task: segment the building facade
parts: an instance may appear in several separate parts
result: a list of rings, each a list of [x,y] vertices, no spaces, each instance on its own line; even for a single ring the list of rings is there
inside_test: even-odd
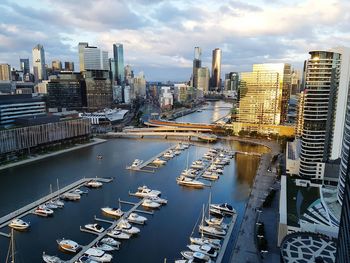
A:
[[[20,69],[23,73],[23,75],[31,73],[30,72],[30,68],[29,61],[28,57],[27,59],[22,59],[21,57],[20,62]]]
[[[72,71],[73,73],[74,69],[74,62],[64,62],[64,70],[67,71]]]
[[[32,51],[33,61],[33,71],[36,83],[47,79],[47,76],[45,64],[45,54],[44,49],[42,45],[39,44],[35,46]]]
[[[192,77],[193,85],[194,87],[198,88],[198,69],[201,68],[201,56],[202,52],[200,47],[195,47],[194,52],[193,69]]]
[[[52,63],[52,70],[55,71],[61,71],[62,69],[62,64],[60,60],[53,60]]]
[[[221,89],[221,61],[222,53],[220,49],[218,48],[217,48],[213,50],[212,55],[212,59],[211,86],[212,90],[216,90],[220,91]]]
[[[114,74],[116,78],[116,79],[113,80],[116,81],[118,85],[122,85],[125,81],[124,74],[124,57],[123,44],[119,43],[115,43],[117,44],[113,44],[113,52],[115,67],[115,72]]]
[[[197,69],[198,80],[197,89],[203,91],[204,95],[205,94],[209,92],[209,86],[210,76],[209,69],[206,67],[202,67]]]
[[[89,46],[87,42],[86,44],[85,42],[83,43],[79,43],[78,48],[79,53],[79,57],[80,71],[93,70],[109,70],[109,66],[108,53],[107,51],[103,51],[97,47]]]
[[[10,81],[11,79],[11,68],[9,64],[0,64],[0,81]]]

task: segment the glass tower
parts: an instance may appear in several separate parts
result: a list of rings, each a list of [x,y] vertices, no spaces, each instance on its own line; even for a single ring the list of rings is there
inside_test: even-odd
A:
[[[123,48],[123,44],[117,43],[115,44],[113,44],[113,51],[115,66],[115,72],[113,75],[117,78],[112,81],[117,81],[118,86],[119,85],[121,85],[125,82],[124,69],[124,61]]]

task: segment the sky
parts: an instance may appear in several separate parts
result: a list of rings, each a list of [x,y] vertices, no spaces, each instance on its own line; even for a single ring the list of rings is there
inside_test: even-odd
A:
[[[29,58],[32,67],[32,48],[40,42],[45,48],[46,63],[50,65],[52,60],[74,61],[78,70],[78,55],[77,46],[79,42],[86,42],[109,52],[109,56],[112,57],[112,43],[124,43],[124,64],[130,64],[136,73],[143,71],[148,81],[186,81],[190,78],[195,45],[202,48],[202,65],[211,68],[211,56],[213,48],[220,48],[222,52],[222,74],[232,71],[251,71],[253,63],[262,63],[279,62],[290,63],[296,68],[300,69],[310,50],[325,50],[337,46],[350,46],[350,0],[251,0],[247,1],[225,0],[62,0],[0,0],[0,63],[8,63],[14,68],[19,68],[19,58]]]

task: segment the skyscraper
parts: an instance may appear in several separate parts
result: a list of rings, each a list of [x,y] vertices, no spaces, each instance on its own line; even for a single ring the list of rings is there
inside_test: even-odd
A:
[[[65,62],[64,65],[65,65],[64,70],[67,71],[74,71],[74,62]]]
[[[28,58],[26,59],[20,59],[20,68],[22,72],[23,70],[23,75],[28,74],[26,73],[30,73],[30,69],[29,60]]]
[[[45,54],[44,49],[42,45],[39,44],[35,46],[32,51],[33,59],[33,71],[35,78],[35,80],[36,82],[47,79],[46,73],[45,60]]]
[[[344,127],[346,102],[347,95],[349,88],[349,70],[350,56],[346,49],[338,49],[339,52],[325,51],[312,51],[308,53],[312,56],[307,61],[305,65],[305,85],[304,96],[303,125],[301,141],[300,169],[299,176],[319,181],[323,179],[323,173],[317,169],[319,163],[326,163],[332,160],[338,159],[340,156]]]
[[[213,50],[212,55],[212,59],[211,86],[213,90],[216,90],[220,91],[221,89],[221,59],[222,53],[220,49],[218,48],[217,48]]]
[[[86,44],[85,42],[83,43],[79,43],[78,47],[79,53],[79,59],[80,71],[93,70],[109,70],[108,52],[107,51],[103,51],[97,47],[89,46],[87,42]]]
[[[193,86],[197,88],[198,88],[198,70],[201,66],[201,48],[199,47],[195,47],[194,52],[193,69],[192,77],[193,81]]]
[[[197,87],[198,89],[203,91],[203,93],[207,93],[209,90],[209,82],[210,78],[209,69],[206,67],[201,67],[197,69],[197,77],[198,75],[197,83]]]
[[[11,68],[9,64],[0,64],[0,81],[7,81],[11,80]]]
[[[113,44],[113,49],[114,61],[116,65],[115,68],[116,71],[115,72],[116,79],[113,80],[118,82],[116,83],[119,85],[120,85],[124,84],[125,80],[124,75],[124,65],[123,44],[117,43],[115,44]]]
[[[52,70],[55,71],[61,71],[62,69],[62,64],[60,60],[53,60],[52,63]]]

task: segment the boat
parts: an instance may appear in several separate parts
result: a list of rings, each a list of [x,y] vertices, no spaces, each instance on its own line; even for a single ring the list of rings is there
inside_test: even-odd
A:
[[[64,200],[72,201],[76,201],[81,199],[81,195],[76,193],[70,192],[66,192],[68,193],[63,193],[60,198]]]
[[[160,195],[161,193],[160,191],[156,190],[152,190],[148,188],[148,187],[144,185],[145,186],[139,187],[138,186],[137,192],[132,195],[134,195],[138,197],[144,198],[147,197],[156,197]]]
[[[78,188],[79,189],[76,189],[70,192],[75,193],[80,195],[87,194],[88,194],[88,190],[82,190]]]
[[[86,250],[84,254],[89,258],[98,262],[111,262],[113,258],[114,257],[110,254],[109,254],[102,250],[95,248],[90,248]]]
[[[92,180],[88,182],[84,185],[87,187],[94,188],[98,188],[102,186],[103,185],[102,183],[95,180]]]
[[[98,263],[98,262],[92,259],[85,255],[84,255],[80,257],[79,257],[78,261],[74,262],[77,263]]]
[[[190,244],[192,245],[187,245],[187,246],[191,251],[195,252],[199,252],[214,258],[217,257],[218,253],[217,253],[216,249],[215,249],[211,246],[207,244],[202,245]]]
[[[174,158],[175,156],[175,154],[171,151],[169,151],[163,154],[163,158],[170,159]]]
[[[202,237],[190,237],[190,240],[192,244],[202,245],[207,244],[213,247],[218,250],[222,249],[221,248],[221,244],[219,239],[213,239],[205,237],[202,234]]]
[[[97,224],[86,224],[84,227],[87,229],[97,233],[101,233],[105,230],[101,225]]]
[[[226,235],[226,231],[224,229],[220,229],[216,227],[210,226],[206,226],[202,224],[200,225],[199,226],[199,232],[204,232],[202,233],[208,235],[222,238]]]
[[[199,262],[208,263],[212,263],[212,262],[209,256],[199,252],[187,251],[182,251],[180,252],[183,257],[189,261],[186,262]],[[200,260],[198,261],[194,261],[194,259]],[[190,261],[191,260],[193,261]]]
[[[203,173],[201,177],[208,180],[214,181],[220,178],[219,177],[216,173],[215,173],[207,171]]]
[[[180,155],[181,154],[181,150],[174,150],[174,154],[176,155]]]
[[[201,164],[200,164],[193,162],[191,166],[191,168],[200,170],[204,168],[205,167]]]
[[[209,213],[216,216],[217,217],[223,217],[224,215],[224,213],[220,210],[215,208],[209,207]]]
[[[44,205],[42,205],[38,206],[34,211],[34,214],[45,217],[53,215],[54,211],[48,208]]]
[[[108,245],[114,247],[118,247],[119,249],[119,247],[121,243],[121,242],[118,241],[110,237],[106,237],[102,239],[101,238],[100,242]]]
[[[195,112],[203,112],[201,111],[203,110],[199,109]]]
[[[201,181],[194,180],[190,178],[188,178],[182,175],[181,175],[175,179],[179,185],[185,186],[198,188],[202,188],[204,187],[204,183],[200,182]]]
[[[48,209],[57,209],[58,207],[58,206],[50,202],[48,202],[44,204]]]
[[[56,205],[58,208],[63,208],[64,206],[64,202],[63,202],[58,199],[53,199],[48,202],[49,203]]]
[[[152,163],[156,165],[162,165],[166,164],[166,161],[159,158],[156,158],[155,161],[154,159]]]
[[[196,170],[192,169],[185,169],[181,174],[181,175],[191,178],[196,178],[198,173],[197,172]]]
[[[144,199],[141,205],[144,207],[149,208],[156,209],[154,208],[158,208],[162,205],[160,203],[152,201],[149,199]]]
[[[49,263],[62,263],[66,262],[60,259],[60,258],[56,256],[52,256],[48,255],[44,252],[43,253],[42,258],[44,262]]]
[[[14,229],[19,230],[25,230],[29,228],[30,227],[30,223],[28,222],[23,221],[22,219],[16,218],[14,219],[10,222],[8,226]]]
[[[97,159],[99,159],[99,160],[103,159],[103,157],[100,153],[98,156],[97,154]]]
[[[138,168],[138,166],[140,166],[143,162],[143,160],[137,159],[135,159],[131,165],[130,168]]]
[[[187,149],[191,146],[187,143],[182,143],[182,147],[185,149]]]
[[[124,213],[120,208],[116,208],[104,207],[105,208],[101,208],[102,212],[107,213],[105,214],[113,216],[117,217],[121,217]]]
[[[220,218],[214,217],[209,218],[211,217],[207,218],[205,218],[205,221],[208,225],[216,227],[214,226],[216,226],[220,227],[224,229],[228,228],[226,224],[223,224],[223,217]]]
[[[153,196],[147,198],[147,199],[154,202],[164,205],[167,204],[168,200],[167,200],[163,198],[161,198],[157,196],[158,197],[151,197]]]
[[[80,248],[80,245],[74,241],[67,239],[63,239],[65,238],[56,240],[57,243],[61,249],[65,251],[70,252],[76,253]]]
[[[131,226],[131,224],[125,219],[121,219],[118,223],[115,229],[115,230],[119,230],[123,232],[131,235],[138,234],[140,231],[140,229],[136,227]]]
[[[98,249],[105,251],[112,251],[117,250],[120,248],[118,247],[114,247],[109,245],[102,242],[99,242],[99,241],[95,243],[95,247]]]
[[[144,224],[147,220],[147,218],[139,215],[136,213],[130,213],[127,219],[129,223]]]
[[[131,236],[131,234],[125,233],[120,230],[110,229],[112,230],[108,230],[106,234],[110,237],[120,239],[129,239]]]
[[[236,213],[236,210],[230,205],[226,203],[221,203],[223,204],[211,204],[210,207],[211,208],[217,209],[221,211],[225,214],[229,214],[232,215]]]

